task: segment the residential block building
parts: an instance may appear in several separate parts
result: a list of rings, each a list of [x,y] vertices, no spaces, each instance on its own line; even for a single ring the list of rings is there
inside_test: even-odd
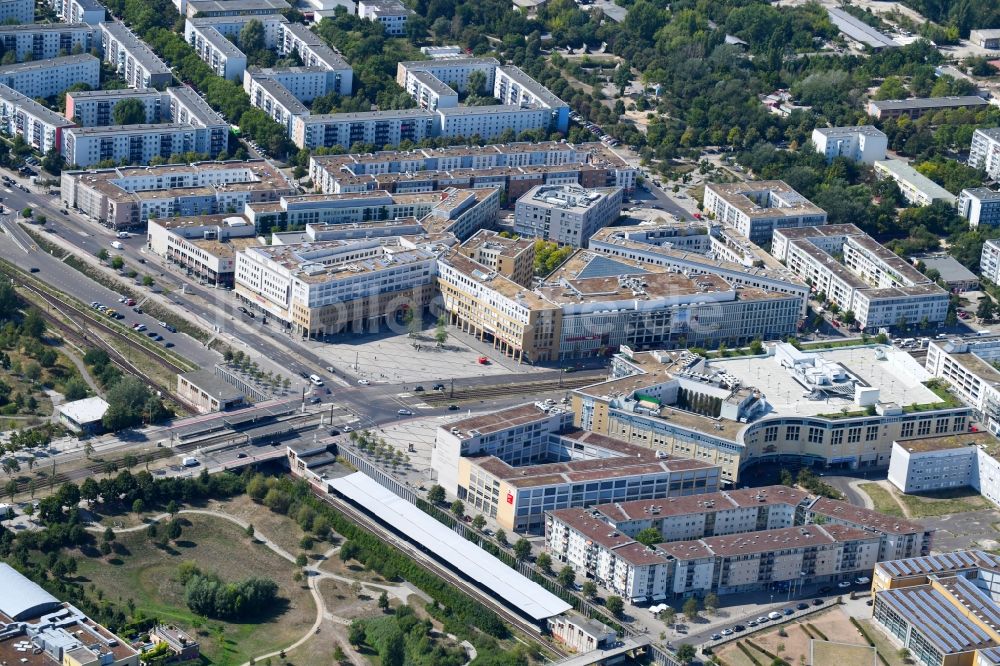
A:
[[[895,326],[903,320],[911,324],[920,322],[937,323],[946,319],[949,303],[949,294],[906,261],[851,224],[779,230],[775,232],[772,243],[772,254],[796,274],[845,311],[853,312],[859,325],[866,330]],[[834,255],[843,256],[842,262],[835,259]]]
[[[969,166],[986,171],[987,175],[990,179],[1000,179],[1000,128],[979,128],[973,132],[968,161]]]
[[[291,139],[297,147],[311,149],[322,147],[340,146],[348,150],[357,144],[366,144],[378,147],[395,146],[405,140],[417,143],[434,135],[434,114],[423,109],[396,110],[350,113],[321,114],[293,118]]]
[[[306,117],[310,115],[309,109],[275,77],[265,75],[258,71],[245,70],[243,74],[244,82],[244,88],[250,97],[251,105],[264,111],[270,117],[285,128],[286,132],[292,132],[293,119]],[[303,77],[295,77],[297,82],[302,83]],[[325,87],[325,76],[319,79]],[[281,77],[288,80],[291,76]]]
[[[406,35],[406,20],[411,12],[398,0],[358,0],[357,13],[360,18],[377,22],[382,24],[385,34],[396,37]]]
[[[280,14],[292,7],[284,0],[175,0],[175,5],[179,2],[185,5],[183,9],[179,8],[180,13],[188,18],[201,17],[227,17],[250,16],[263,20],[264,17]]]
[[[68,24],[83,23],[95,26],[106,20],[106,10],[97,0],[49,0],[50,5],[58,16]],[[33,23],[33,18],[30,18],[22,23]]]
[[[98,89],[100,82],[100,60],[90,55],[82,54],[54,58],[43,61],[34,61],[4,66],[0,66],[0,83],[9,87],[31,98],[45,98],[63,93],[71,86],[78,83],[84,83]]]
[[[27,144],[38,151],[44,153],[52,149],[60,150],[62,143],[62,133],[66,128],[74,126],[72,122],[30,98],[5,85],[0,84],[0,133],[9,137],[22,136]]]
[[[301,23],[278,23],[277,47],[280,54],[284,56],[297,52],[305,67],[319,68],[327,72],[326,91],[334,91],[343,96],[351,95],[353,87],[353,71],[342,55],[329,46],[317,35]]]
[[[114,108],[124,100],[135,99],[141,103],[145,112],[144,122],[151,124],[160,122],[166,115],[162,107],[163,93],[157,90],[149,88],[129,89],[75,91],[67,92],[65,98],[65,117],[81,127],[108,126],[114,123]]]
[[[457,248],[458,252],[468,257],[518,284],[529,287],[534,274],[534,263],[535,253],[533,240],[522,238],[514,239],[501,236],[494,231],[484,229],[478,231]]]
[[[879,160],[874,163],[874,169],[877,176],[881,178],[890,178],[898,185],[905,200],[911,204],[918,206],[928,206],[935,202],[940,201],[954,205],[957,198],[947,190],[922,174],[912,167],[899,160]]]
[[[900,100],[870,100],[867,105],[867,114],[881,120],[905,116],[911,119],[916,119],[926,114],[933,113],[944,110],[963,108],[979,109],[989,104],[987,100],[978,95],[926,98],[915,98]]]
[[[591,236],[596,232],[612,223],[620,216],[623,197],[623,188],[603,188],[587,189],[575,184],[565,185],[541,185],[533,188],[520,197],[515,205],[514,229],[517,234],[580,247],[586,247]]]
[[[240,216],[224,215],[201,215],[194,217],[172,217],[148,220],[147,229],[147,243],[150,250],[198,279],[218,287],[233,288],[234,282],[236,255],[240,250],[259,245],[253,225]]]
[[[546,511],[563,508],[585,507],[600,503],[698,495],[718,490],[718,468],[708,463],[656,455],[652,450],[607,437],[571,429],[572,413],[540,403],[532,403],[464,419],[437,429],[431,464],[440,485],[463,501],[472,510],[494,518],[501,527],[522,532],[542,532]]]
[[[68,164],[85,167],[108,161],[137,165],[146,164],[155,157],[166,159],[173,155],[195,152],[206,152],[198,149],[210,144],[210,131],[184,123],[159,123],[149,124],[90,127],[75,127],[67,129],[63,136],[63,155]]]
[[[817,352],[801,351],[783,342],[768,346],[764,355],[750,358],[706,360],[687,351],[660,351],[637,353],[627,348],[613,358],[611,380],[574,390],[571,395],[575,426],[659,450],[666,454],[719,464],[723,484],[735,484],[744,468],[761,464],[793,464],[819,468],[845,469],[888,468],[893,440],[965,432],[973,416],[972,410],[936,387],[932,375],[907,353],[887,346],[871,345]]]
[[[754,243],[761,245],[769,243],[774,230],[792,227],[814,226],[826,223],[827,217],[826,212],[814,205],[782,181],[753,181],[727,184],[708,183],[705,187],[704,210],[721,223],[734,229]]]
[[[30,24],[34,22],[34,3],[29,0],[2,0],[0,3],[0,21],[5,22],[13,22],[21,24]]]
[[[80,52],[88,52],[100,43],[98,31],[94,26],[83,23],[67,24],[63,23],[43,24],[28,23],[17,25],[0,25],[0,45],[5,53],[13,53],[17,62],[23,62],[30,56],[32,60],[42,60]]]
[[[985,241],[981,255],[980,266],[980,272],[982,277],[994,283],[1000,283],[1000,243],[993,239]]]
[[[829,162],[836,157],[844,157],[853,161],[872,164],[876,161],[885,159],[887,147],[887,136],[875,127],[870,125],[861,126],[818,128],[814,129],[811,137],[818,153],[823,154]]]
[[[100,23],[101,43],[105,61],[111,64],[129,87],[139,89],[155,88],[161,89],[169,85],[173,79],[172,71],[150,48],[122,23],[116,21]]]
[[[974,409],[977,417],[989,432],[1000,435],[1000,373],[993,364],[1000,360],[1000,339],[992,337],[975,340],[947,339],[929,342],[925,366],[929,373],[948,382],[952,392]]]
[[[957,207],[958,213],[969,220],[970,227],[974,228],[981,225],[988,226],[1000,226],[1000,193],[985,187],[978,188],[967,188],[962,190],[958,198]]]
[[[147,221],[151,216],[160,219],[225,213],[232,214],[244,209],[247,203],[275,201],[284,196],[293,194],[295,190],[282,174],[263,160],[249,160],[138,167],[122,167],[87,171],[63,170],[61,177],[60,198],[65,206],[74,208],[96,222],[115,230],[145,230]]]
[[[993,434],[986,432],[972,432],[939,437],[932,437],[903,440],[894,442],[888,480],[903,493],[921,493],[962,488],[973,488],[995,504],[1000,504],[1000,463],[995,456],[1000,450],[1000,443]]]

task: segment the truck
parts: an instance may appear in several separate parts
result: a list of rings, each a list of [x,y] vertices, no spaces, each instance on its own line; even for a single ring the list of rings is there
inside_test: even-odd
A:
[[[183,458],[182,462],[183,466],[188,467],[194,467],[199,465],[199,462],[197,458],[192,456],[188,456]]]
[[[122,250],[124,246],[122,243],[116,240],[111,243],[111,247],[117,250]]]

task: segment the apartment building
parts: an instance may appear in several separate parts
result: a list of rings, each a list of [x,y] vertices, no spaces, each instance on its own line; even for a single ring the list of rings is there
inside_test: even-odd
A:
[[[503,104],[528,108],[546,109],[551,111],[550,127],[556,131],[567,133],[569,118],[569,106],[545,87],[514,65],[506,65],[496,68],[493,87],[493,96]]]
[[[542,185],[533,188],[518,199],[515,208],[514,231],[520,235],[580,247],[586,247],[591,236],[599,230],[614,222],[620,215],[624,191],[620,188],[603,188],[587,189],[575,185]]]
[[[437,253],[444,247],[432,242],[410,242],[399,237],[343,241],[321,241],[289,245],[249,247],[236,254],[235,289],[238,298],[283,325],[297,335],[322,336],[347,330],[381,330],[386,321],[398,320],[408,310],[419,312],[429,304],[433,295]]]
[[[292,227],[304,228],[310,225],[342,226],[368,222],[413,218],[419,219],[429,234],[451,234],[460,240],[465,240],[481,229],[491,225],[495,220],[499,210],[499,191],[494,189],[475,190],[450,190],[440,193],[391,194],[384,192],[377,192],[335,195],[318,195],[284,196],[278,201],[253,204],[245,208],[244,213],[260,233]]]
[[[179,8],[180,13],[188,18],[203,17],[233,17],[244,16],[255,17],[262,20],[266,17],[280,14],[292,7],[284,0],[175,0],[175,5],[179,2],[184,4],[184,9]]]
[[[802,301],[796,296],[734,286],[715,275],[686,276],[658,267],[580,250],[534,288],[528,289],[455,251],[441,258],[439,281],[445,308],[451,323],[512,358],[534,362],[606,356],[624,345],[639,348],[652,348],[694,345],[714,346],[725,339],[732,343],[790,335],[797,325]]]
[[[397,145],[405,140],[417,143],[434,135],[435,114],[423,109],[404,109],[398,110],[313,115],[293,118],[291,139],[297,147],[309,149],[338,146],[348,149],[357,144],[365,144],[380,147]]]
[[[370,154],[311,156],[310,161],[310,177],[318,189],[325,193],[383,190],[391,192],[417,191],[435,191],[451,187],[473,188],[496,187],[506,191],[508,203],[512,203],[533,187],[545,184],[574,183],[586,188],[619,187],[630,193],[635,187],[636,170],[601,143],[570,144],[565,142],[542,142],[537,144],[527,143],[497,144],[482,146],[465,146],[407,151],[386,151]]]
[[[890,639],[892,646],[908,650],[911,661],[922,666],[948,666],[964,664],[991,666],[1000,661],[1000,607],[997,603],[998,578],[1000,563],[993,554],[977,550],[967,550],[877,563],[874,569],[872,623]]]
[[[1000,373],[993,364],[1000,360],[1000,339],[992,337],[978,340],[963,340],[958,338],[932,341],[929,345],[925,364],[926,370],[934,376],[946,380],[950,385],[950,390],[974,409],[977,417],[991,433],[1000,435]]]
[[[817,152],[825,156],[828,162],[837,157],[844,157],[853,161],[872,165],[876,161],[885,159],[887,147],[887,136],[875,127],[870,125],[859,126],[818,128],[814,129],[811,137]]]
[[[247,58],[238,47],[216,28],[210,19],[201,18],[189,19],[185,25],[185,41],[194,48],[200,59],[204,61],[212,70],[215,74],[228,80],[240,81],[247,66]]]
[[[139,89],[155,88],[161,89],[169,85],[173,79],[172,71],[150,48],[122,23],[116,21],[100,23],[102,49],[104,56],[104,60],[114,66],[118,74],[129,87]]]
[[[245,71],[243,77],[243,87],[253,102],[254,95],[263,80],[269,80],[281,86],[292,96],[300,102],[307,103],[318,97],[330,92],[327,87],[328,82],[327,71],[319,67],[302,67],[260,68],[251,66]]]
[[[990,239],[985,241],[981,255],[980,264],[980,273],[982,277],[994,283],[1000,283],[1000,243],[993,239]]]
[[[496,58],[458,57],[443,59],[399,62],[397,66],[396,82],[403,89],[409,91],[413,86],[411,81],[419,71],[429,75],[458,92],[463,94],[469,92],[469,76],[474,72],[480,72],[485,78],[484,89],[477,92],[484,93],[495,88],[496,70],[500,67],[500,63]]]
[[[957,207],[958,213],[969,220],[969,226],[973,228],[980,226],[1000,226],[1000,193],[985,187],[967,188],[962,190],[958,198]]]
[[[163,105],[163,93],[154,89],[131,89],[97,90],[67,92],[65,97],[66,103],[65,116],[81,127],[107,126],[113,124],[115,107],[124,100],[137,99],[143,106],[145,113],[144,122],[151,124],[160,122],[165,116]]]
[[[916,206],[928,206],[935,202],[940,201],[954,205],[957,198],[947,190],[925,176],[909,165],[899,160],[879,160],[874,163],[875,174],[880,178],[890,178],[898,185],[905,200],[909,203]]]
[[[459,98],[458,93],[445,83],[430,73],[422,70],[416,70],[406,77],[407,86],[406,91],[417,103],[418,107],[434,111],[440,108],[450,108],[458,106]]]
[[[34,61],[4,66],[0,66],[0,83],[9,87],[31,98],[45,98],[60,94],[74,84],[84,83],[98,89],[100,82],[100,61],[92,56],[83,54],[54,58],[43,61]]]
[[[139,167],[123,167],[85,171],[63,170],[61,177],[60,197],[63,204],[80,212],[96,222],[113,230],[145,230],[147,221],[151,216],[159,219],[200,215],[233,214],[244,209],[245,204],[277,200],[296,191],[282,174],[263,160],[248,160]]]
[[[971,142],[968,163],[971,167],[984,170],[990,179],[1000,179],[1000,128],[979,128],[974,131]]]
[[[209,130],[184,123],[159,123],[120,126],[82,127],[69,128],[64,132],[63,155],[68,164],[85,167],[108,161],[133,165],[147,164],[155,157],[169,159],[171,155],[199,152],[199,146],[207,146],[210,142]]]
[[[0,45],[5,53],[13,53],[17,62],[24,62],[29,56],[33,60],[42,60],[75,53],[88,52],[100,43],[97,29],[93,26],[83,23],[65,24],[61,23],[49,24],[39,24],[30,23],[18,25],[0,25]]]
[[[881,120],[905,116],[911,119],[916,119],[924,115],[944,110],[964,108],[981,109],[990,103],[982,97],[974,95],[970,96],[956,96],[929,98],[914,98],[902,100],[870,100],[866,106],[867,114]]]
[[[83,23],[96,27],[100,23],[104,21],[106,17],[105,7],[95,0],[48,0],[49,4],[62,21],[70,24]],[[34,19],[29,19],[26,23],[31,23]]]
[[[834,523],[814,524],[806,521],[795,526],[770,528],[751,526],[749,530],[646,546],[625,535],[591,512],[580,509],[549,511],[545,528],[545,546],[554,559],[566,563],[632,603],[640,603],[708,594],[727,594],[814,584],[849,579],[871,570],[878,558],[879,536],[865,529]],[[651,507],[681,503],[697,506],[713,495],[661,499],[643,502]]]
[[[583,507],[606,502],[677,497],[716,492],[719,483],[718,468],[710,464],[655,455],[651,450],[571,428],[571,412],[541,403],[532,403],[464,419],[437,429],[431,464],[440,485],[463,500],[470,509],[496,519],[501,527],[522,532],[542,532],[545,512],[562,508]]]
[[[962,488],[973,488],[995,504],[1000,503],[1000,461],[995,457],[1000,449],[1000,443],[993,434],[986,432],[971,432],[940,437],[931,437],[894,441],[889,471],[889,481],[903,493],[921,493]]]
[[[168,110],[170,122],[190,125],[195,128],[195,152],[204,153],[215,156],[227,149],[230,127],[227,121],[206,102],[193,88],[183,85],[166,89],[166,98],[163,102],[164,108]]]
[[[277,47],[280,54],[284,56],[297,52],[305,67],[319,68],[327,72],[327,80],[326,89],[344,96],[351,95],[353,88],[353,72],[351,67],[341,55],[329,46],[317,35],[304,25],[297,23],[278,23]]]
[[[827,217],[826,212],[814,205],[782,181],[752,181],[726,184],[706,183],[703,209],[721,223],[734,229],[754,243],[760,245],[768,245],[775,230],[793,227],[813,226],[825,224]]]
[[[0,3],[0,22],[11,22],[21,24],[30,24],[34,22],[34,3],[29,0],[2,0]]]
[[[637,353],[628,348],[613,358],[611,380],[575,390],[572,395],[575,426],[659,450],[665,454],[705,461],[720,465],[722,483],[736,484],[743,469],[758,464],[788,464],[837,469],[888,468],[893,440],[897,439],[966,432],[973,411],[946,394],[938,394],[932,375],[906,352],[877,344],[813,352],[798,350],[785,343],[774,343],[760,357],[706,360],[687,351]]]
[[[73,126],[72,122],[13,89],[0,83],[0,133],[9,137],[22,136],[27,144],[38,151],[44,153],[52,149],[60,150],[62,143],[62,133],[65,129]]]
[[[514,239],[501,236],[494,231],[484,229],[478,231],[456,249],[460,253],[520,285],[530,286],[534,273],[535,250],[533,241],[524,238]]]
[[[0,563],[0,588],[6,592],[0,598],[0,623],[4,628],[0,633],[0,661],[27,666],[89,666],[96,663],[105,666],[139,666],[139,653],[128,641],[121,638],[68,602],[61,602],[6,563]]]
[[[310,115],[309,109],[291,92],[275,78],[247,70],[243,73],[244,81],[244,87],[250,98],[251,105],[262,110],[270,117],[285,128],[286,132],[291,133],[294,119],[306,117]],[[326,82],[324,77],[321,81]]]
[[[792,295],[800,301],[800,313],[805,316],[810,286],[775,258],[734,231],[706,221],[690,223],[666,223],[633,227],[611,227],[599,230],[589,240],[588,248],[604,254],[674,270],[690,276],[705,274],[718,275],[733,285]]]
[[[800,278],[810,283],[817,292],[825,294],[827,299],[837,304],[841,310],[853,312],[861,329],[872,331],[882,327],[896,326],[902,321],[912,324],[920,322],[934,323],[943,322],[947,315],[949,300],[948,293],[921,273],[908,262],[884,247],[852,224],[779,230],[774,233],[771,252]],[[844,257],[839,262],[833,255]]]
[[[357,13],[360,18],[377,22],[382,24],[385,34],[396,37],[405,36],[406,32],[406,21],[411,12],[398,0],[359,0],[357,6]]]
[[[253,225],[240,216],[226,215],[206,215],[193,217],[175,217],[149,220],[147,227],[147,243],[150,250],[198,279],[218,287],[232,288],[234,284],[236,253],[259,244]]]

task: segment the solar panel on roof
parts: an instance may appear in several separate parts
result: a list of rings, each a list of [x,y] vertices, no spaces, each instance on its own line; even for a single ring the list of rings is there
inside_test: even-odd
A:
[[[644,274],[649,272],[646,270],[620,262],[605,256],[595,255],[579,272],[576,278],[580,279],[610,277],[616,277],[621,275],[638,274]]]

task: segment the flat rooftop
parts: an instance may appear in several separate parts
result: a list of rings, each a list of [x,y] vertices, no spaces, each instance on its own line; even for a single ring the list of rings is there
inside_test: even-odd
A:
[[[880,569],[888,576],[894,578],[901,578],[924,577],[932,575],[939,576],[982,569],[993,571],[1000,571],[1000,556],[981,550],[965,550],[934,555],[879,562],[876,566],[876,570]]]
[[[973,621],[958,607],[954,604],[941,592],[928,585],[882,591],[878,593],[878,601],[887,605],[908,623],[913,626],[944,655],[967,652],[980,648],[996,646],[998,644],[989,633]]]
[[[53,69],[63,67],[82,64],[88,64],[92,62],[99,65],[100,61],[96,58],[88,54],[80,54],[14,64],[1,66],[0,69],[0,75],[14,74],[28,71]]]
[[[530,403],[479,415],[453,422],[450,427],[461,431],[460,438],[464,438],[474,431],[482,435],[487,435],[511,428],[555,418],[555,416],[543,410],[533,403]]]
[[[706,188],[711,190],[728,203],[750,217],[772,218],[782,216],[823,215],[824,211],[793,189],[785,181],[773,180],[771,181],[752,181],[722,184],[714,183],[706,183]],[[780,197],[782,204],[769,202],[774,196]],[[761,198],[766,203],[762,206],[755,198]]]
[[[880,388],[879,401],[883,403],[894,403],[901,406],[938,403],[942,400],[922,383],[931,378],[924,368],[907,353],[882,347],[887,351],[887,360],[878,360],[877,353],[878,345],[864,347],[842,348],[802,352],[808,356],[818,356],[827,361],[841,364],[849,374],[859,378],[864,385]],[[707,366],[712,369],[725,371],[738,379],[743,385],[757,388],[764,394],[774,413],[786,416],[802,415],[807,416],[830,415],[834,418],[839,417],[843,408],[852,413],[859,410],[852,397],[843,397],[830,394],[823,400],[811,400],[806,397],[810,390],[797,381],[788,369],[782,367],[775,356],[746,358],[712,359]]]
[[[780,485],[766,487],[731,490],[692,496],[610,503],[594,506],[591,510],[598,512],[614,522],[651,519],[690,515],[740,509],[751,506],[766,506],[783,504],[796,506],[811,495],[806,492]]]
[[[927,98],[914,98],[899,100],[872,100],[868,103],[879,110],[909,110],[941,108],[947,108],[959,106],[981,106],[989,104],[987,100],[979,96],[974,95],[970,96],[954,96]]]
[[[961,433],[948,435],[895,440],[895,443],[911,452],[918,453],[963,448],[976,445],[982,445],[992,448],[998,443],[995,436],[987,432],[975,432],[973,433]]]

